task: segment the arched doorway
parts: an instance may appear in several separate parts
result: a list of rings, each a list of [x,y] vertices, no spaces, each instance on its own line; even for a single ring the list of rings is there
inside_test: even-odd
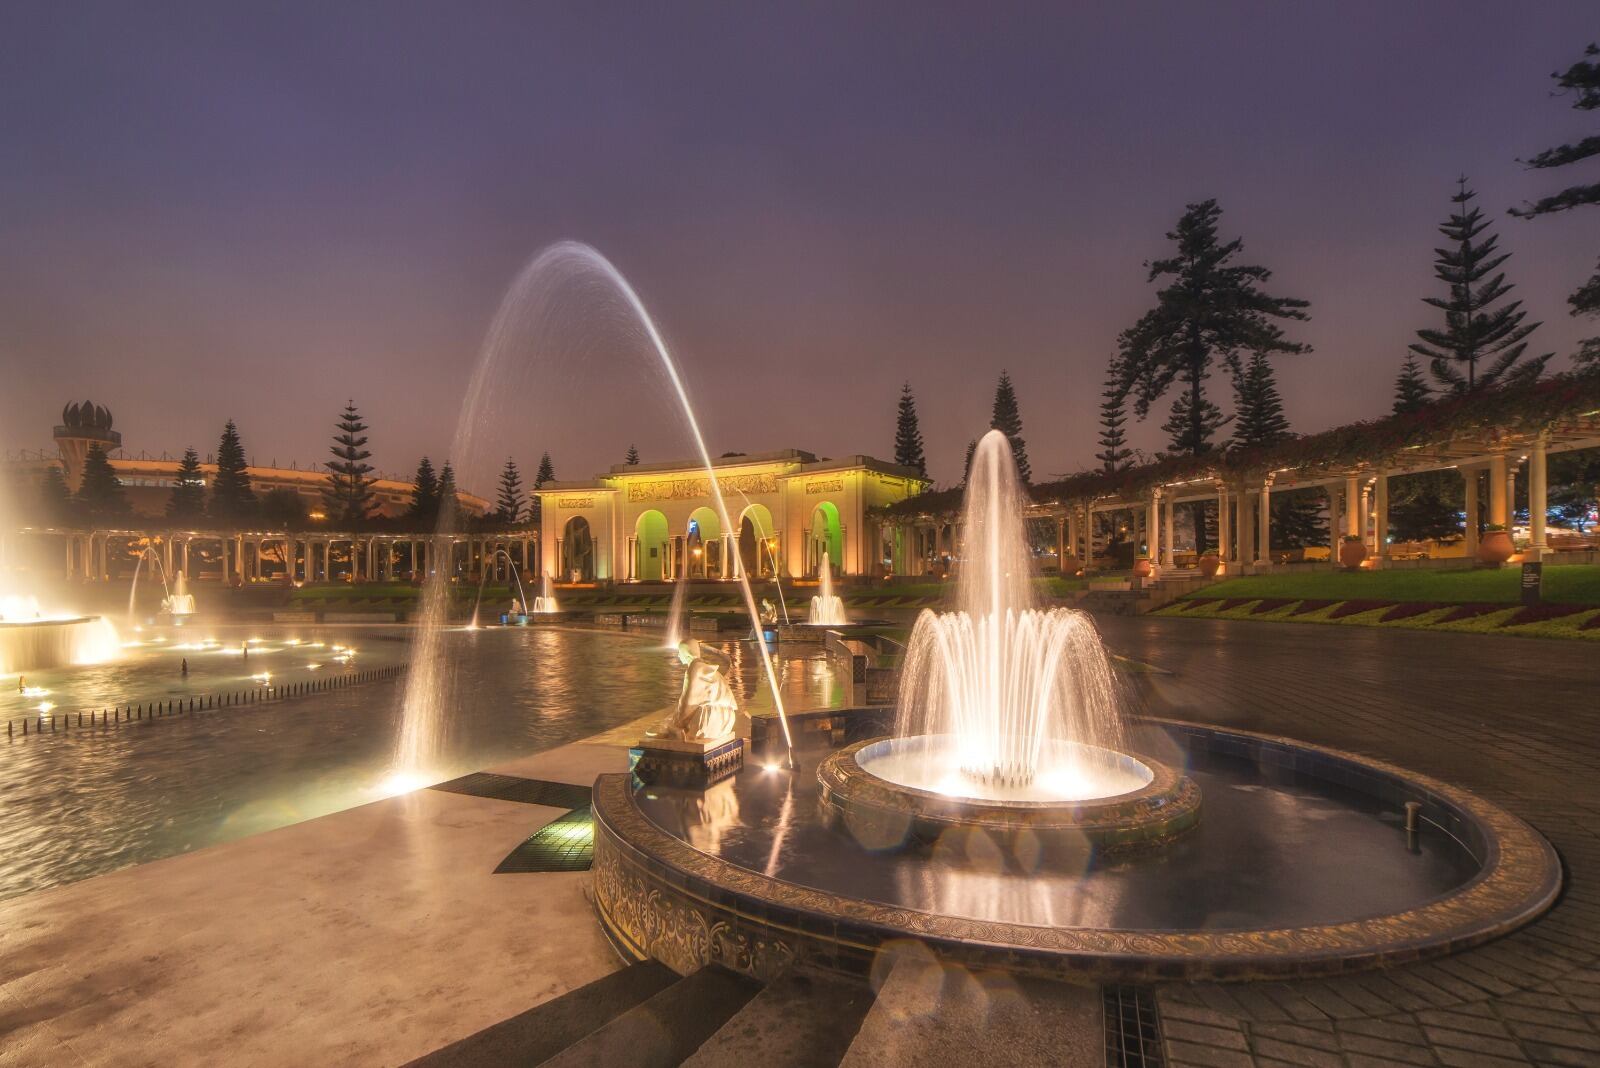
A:
[[[670,539],[668,522],[664,514],[655,510],[647,510],[637,518],[635,534],[635,556],[634,577],[640,581],[661,581],[667,576],[666,561]]]
[[[561,572],[556,578],[562,581],[593,582],[595,577],[593,536],[588,522],[583,516],[573,516],[564,526],[560,550]]]
[[[770,511],[762,504],[750,504],[741,515],[738,539],[738,551],[741,565],[746,575],[753,578],[769,578],[774,574],[776,567],[777,541]]]
[[[837,575],[843,572],[843,546],[842,527],[837,506],[831,502],[823,501],[812,512],[809,530],[807,556],[807,572],[814,576],[820,572],[822,556],[825,552],[830,559],[831,570]]]
[[[685,567],[689,578],[720,577],[721,557],[721,527],[716,513],[707,506],[695,510],[690,516],[685,539]]]

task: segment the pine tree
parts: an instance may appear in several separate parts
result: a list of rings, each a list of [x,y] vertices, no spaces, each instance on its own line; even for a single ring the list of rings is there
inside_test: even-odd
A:
[[[1131,452],[1127,445],[1125,426],[1126,420],[1126,402],[1129,385],[1121,360],[1114,354],[1108,367],[1100,412],[1101,431],[1099,441],[1102,450],[1095,455],[1106,472],[1113,473],[1130,467],[1132,463]]]
[[[368,428],[361,418],[354,402],[350,399],[337,422],[330,453],[336,458],[324,464],[328,471],[328,482],[323,495],[329,517],[342,524],[358,526],[370,518],[373,509],[372,466],[367,461],[372,453],[364,447],[369,440],[365,433]]]
[[[1025,484],[1031,481],[1031,470],[1027,456],[1025,441],[1022,435],[1022,422],[1015,391],[1007,372],[1003,370],[998,381],[993,404],[990,428],[999,430],[1006,435],[1011,447],[1019,479]]]
[[[625,459],[625,464],[629,466],[637,466],[640,462],[640,456],[635,445],[630,444]]]
[[[61,467],[51,464],[46,468],[38,488],[39,514],[45,523],[64,523],[73,519],[75,510],[71,492],[67,484]]]
[[[524,496],[520,474],[513,459],[508,457],[501,474],[497,504],[496,518],[501,522],[510,525],[514,525],[520,522],[523,516]]]
[[[895,440],[895,464],[914,469],[921,475],[926,476],[926,463],[923,440],[920,430],[915,400],[908,380],[903,385],[898,407]]]
[[[455,477],[451,463],[447,460],[441,470],[438,482],[438,512],[441,517],[448,517],[452,522],[460,516],[460,504]]]
[[[204,478],[197,451],[191,447],[186,449],[180,462],[166,508],[166,515],[173,520],[197,520],[205,515]]]
[[[408,518],[424,522],[431,522],[437,519],[440,499],[439,481],[430,459],[425,455],[420,461],[413,481],[412,498],[406,514]]]
[[[1587,112],[1600,110],[1600,45],[1591,42],[1584,51],[1585,58],[1576,62],[1565,71],[1552,72],[1558,95],[1572,95],[1572,108]],[[1573,185],[1562,191],[1511,211],[1512,215],[1525,219],[1562,212],[1576,207],[1600,205],[1600,181]],[[1548,169],[1567,166],[1600,155],[1600,135],[1591,135],[1575,143],[1565,144],[1546,150],[1523,162],[1533,169]],[[1600,264],[1595,273],[1567,299],[1573,316],[1600,318]],[[1600,336],[1584,339],[1573,359],[1580,365],[1600,365]]]
[[[555,479],[552,461],[548,452],[543,452],[536,473],[534,484],[535,489],[541,488],[547,483]]]
[[[1392,409],[1393,415],[1406,414],[1418,411],[1430,402],[1431,392],[1413,355],[1408,353],[1405,363],[1395,382],[1395,395]]]
[[[1212,449],[1212,437],[1225,421],[1219,409],[1203,395],[1213,362],[1220,359],[1237,375],[1242,372],[1241,352],[1302,354],[1310,347],[1287,339],[1274,320],[1305,320],[1308,301],[1267,295],[1258,287],[1272,278],[1267,267],[1230,263],[1243,246],[1241,239],[1220,243],[1216,229],[1221,211],[1214,199],[1188,205],[1175,230],[1166,236],[1177,245],[1176,255],[1148,264],[1148,280],[1172,279],[1157,295],[1157,304],[1121,336],[1119,344],[1130,380],[1136,383],[1135,414],[1144,419],[1153,403],[1177,383],[1184,388],[1166,424],[1174,453],[1199,456]]]
[[[240,522],[254,517],[257,501],[252,487],[245,455],[235,423],[231,419],[226,422],[216,455],[217,473],[213,482],[209,510],[212,517],[223,522]]]
[[[970,473],[977,445],[977,441],[975,438],[970,440],[965,452],[963,475],[962,484],[966,485],[970,477]]]
[[[1457,207],[1439,230],[1452,244],[1436,250],[1435,276],[1448,287],[1448,297],[1424,297],[1424,302],[1444,312],[1444,330],[1422,329],[1416,332],[1421,341],[1410,345],[1410,350],[1429,361],[1433,377],[1446,391],[1460,394],[1508,381],[1527,380],[1538,376],[1550,354],[1520,362],[1527,348],[1526,339],[1540,324],[1523,324],[1526,313],[1518,299],[1492,307],[1513,289],[1498,269],[1510,256],[1497,250],[1498,235],[1486,234],[1488,227],[1481,210],[1470,205],[1475,196],[1462,177],[1452,201]]]
[[[1256,352],[1236,380],[1236,413],[1233,439],[1236,446],[1249,446],[1275,443],[1290,437],[1290,425],[1284,413],[1281,396],[1276,386],[1274,374],[1265,354]]]
[[[84,463],[77,499],[86,512],[93,517],[113,517],[127,514],[131,509],[121,483],[104,450],[98,442],[90,445]]]

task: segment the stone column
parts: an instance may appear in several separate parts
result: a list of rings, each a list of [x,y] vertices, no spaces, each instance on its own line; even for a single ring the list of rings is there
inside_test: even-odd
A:
[[[1255,558],[1257,565],[1271,565],[1271,484],[1270,479],[1263,482],[1258,495],[1258,522],[1257,541]]]
[[[1057,548],[1058,570],[1060,574],[1067,575],[1066,563],[1068,554],[1067,518],[1063,515],[1057,517],[1057,535],[1056,540]]]
[[[1461,468],[1464,481],[1465,547],[1468,558],[1476,558],[1479,542],[1478,517],[1479,513],[1478,488],[1478,468]]]
[[[1509,508],[1507,496],[1507,461],[1503,453],[1492,457],[1489,463],[1489,485],[1490,501],[1488,522],[1510,529]]]
[[[1357,476],[1351,475],[1346,478],[1344,506],[1346,525],[1344,534],[1358,536],[1362,535],[1360,508],[1360,491]]]
[[[1251,511],[1251,505],[1255,495],[1244,489],[1236,495],[1237,509],[1237,559],[1241,565],[1253,562],[1256,557],[1254,538],[1256,527]]]
[[[1158,569],[1161,565],[1161,523],[1160,519],[1161,493],[1159,488],[1153,492],[1146,510],[1145,525],[1148,557],[1153,567]]]
[[[1506,478],[1507,522],[1508,531],[1514,523],[1515,515],[1517,474],[1518,462],[1512,460],[1508,457],[1507,461]]]
[[[1218,556],[1220,560],[1226,562],[1233,559],[1232,550],[1232,540],[1230,526],[1229,503],[1230,497],[1226,487],[1220,487],[1218,493],[1218,517],[1217,524]]]
[[[1389,558],[1388,542],[1389,516],[1388,483],[1390,474],[1385,470],[1378,470],[1373,487],[1373,534],[1375,545],[1375,566],[1379,568],[1386,566]]]
[[[1529,460],[1530,557],[1534,560],[1542,560],[1548,551],[1546,532],[1547,510],[1547,442],[1542,434],[1534,440]]]
[[[1175,505],[1170,496],[1163,494],[1162,505],[1163,509],[1161,566],[1169,569],[1174,567],[1174,519]]]

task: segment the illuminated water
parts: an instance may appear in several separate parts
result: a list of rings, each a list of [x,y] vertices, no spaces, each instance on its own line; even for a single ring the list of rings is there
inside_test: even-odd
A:
[[[398,682],[380,682],[304,698],[96,731],[72,732],[0,744],[0,899],[252,834],[366,803],[383,795],[401,725]],[[439,641],[455,670],[436,766],[442,779],[575,741],[661,709],[678,687],[682,668],[648,642],[623,635],[543,627],[445,631]],[[278,672],[301,655],[282,644],[290,636],[356,646],[361,668],[402,662],[408,651],[407,632],[402,628],[323,628],[262,633],[280,652],[253,652],[243,664],[234,642],[257,633],[234,627],[218,633],[231,653],[190,653],[189,682],[182,682],[173,650],[147,646],[133,649],[122,663],[39,678],[71,705],[72,694],[135,693],[144,698],[247,687],[252,670]],[[786,698],[797,706],[838,704],[841,685],[825,661],[792,660],[777,665]],[[748,644],[729,646],[730,680],[746,707],[771,707],[762,671]],[[14,712],[10,696],[0,693],[0,715]]]
[[[1097,759],[1096,754],[1121,752],[1125,747],[1114,679],[1105,650],[1089,616],[1077,610],[1037,608],[1023,523],[1025,502],[1009,444],[1002,432],[991,431],[978,443],[971,468],[963,511],[964,553],[957,575],[955,611],[921,613],[909,642],[897,707],[896,738],[907,740],[894,767],[896,781],[921,788],[998,800],[1025,792],[1030,800],[1069,800],[1126,792],[1144,784],[1121,773],[1117,762]]]
[[[849,621],[841,598],[834,593],[831,570],[831,557],[825,551],[822,555],[819,577],[819,593],[810,600],[808,623],[814,625],[835,626],[844,625]]]

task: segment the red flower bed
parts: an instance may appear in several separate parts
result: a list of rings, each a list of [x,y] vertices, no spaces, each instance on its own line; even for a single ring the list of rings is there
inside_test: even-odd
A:
[[[1405,602],[1396,605],[1380,617],[1380,622],[1390,622],[1414,617],[1446,606],[1436,602]]]
[[[1268,613],[1282,608],[1295,602],[1295,598],[1268,598],[1261,600],[1251,612],[1252,615]]]
[[[1180,610],[1186,612],[1201,607],[1218,603],[1222,599],[1218,598],[1187,598],[1177,602]]]
[[[1600,629],[1600,611],[1584,622],[1579,628],[1580,631],[1584,631]]]
[[[1394,605],[1393,601],[1383,600],[1351,599],[1344,602],[1332,611],[1328,618],[1333,619],[1339,619],[1384,607]]]
[[[1564,604],[1540,603],[1542,604],[1525,606],[1499,625],[1503,628],[1522,625],[1560,618],[1588,610],[1588,606]]]
[[[1227,611],[1235,609],[1258,599],[1257,598],[1245,597],[1243,598],[1229,598],[1223,600],[1218,610],[1221,611]]]
[[[1291,612],[1290,616],[1297,616],[1309,613],[1339,603],[1338,601],[1329,599],[1307,599],[1301,601],[1300,605]]]
[[[1457,606],[1438,620],[1439,623],[1450,623],[1470,619],[1497,611],[1510,606],[1502,604],[1478,604],[1465,604]]]

